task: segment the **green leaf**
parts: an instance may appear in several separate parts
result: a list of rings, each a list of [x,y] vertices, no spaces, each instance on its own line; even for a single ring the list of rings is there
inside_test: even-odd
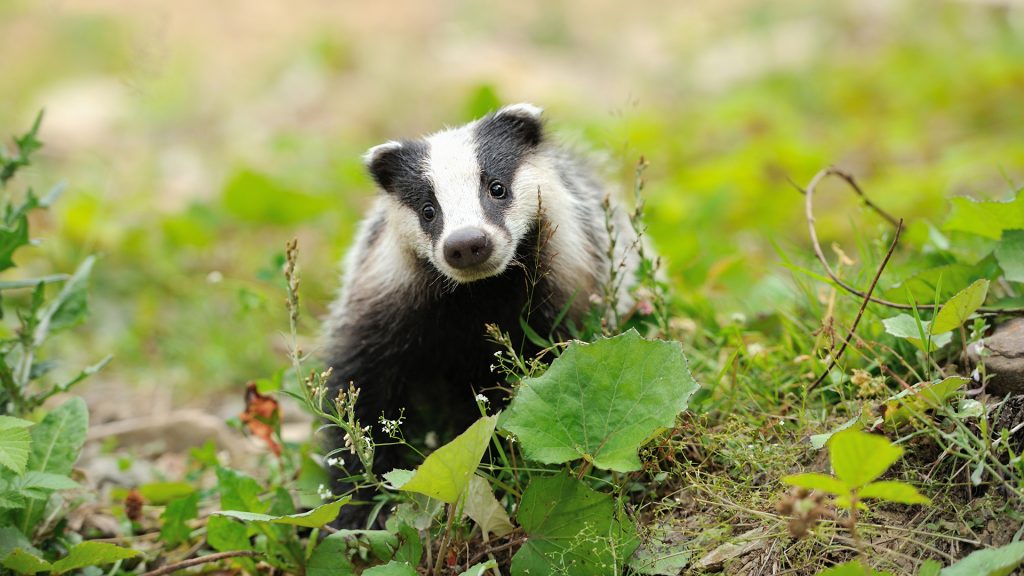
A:
[[[463,510],[465,514],[475,521],[484,534],[491,534],[499,537],[510,533],[514,528],[505,509],[495,497],[488,481],[479,476],[473,476],[469,485],[469,489]]]
[[[306,576],[337,576],[355,574],[354,567],[349,559],[347,554],[350,544],[346,539],[335,537],[335,534],[331,534],[320,542],[313,551],[306,565]]]
[[[459,576],[486,576],[487,571],[499,568],[497,564],[493,559],[486,562],[477,564],[460,573]]]
[[[20,574],[33,574],[45,571],[51,571],[53,567],[49,562],[21,548],[17,548],[5,557],[0,565]]]
[[[908,340],[923,351],[925,346],[921,339],[922,330],[925,335],[930,334],[931,321],[922,321],[919,329],[916,319],[908,314],[902,313],[896,316],[882,320],[885,329],[888,334]],[[934,335],[930,338],[930,351],[938,350],[948,344],[952,339],[952,332],[947,332],[942,334]]]
[[[863,566],[859,560],[854,560],[829,568],[818,573],[817,576],[890,576],[890,573],[877,571],[868,567]]]
[[[31,429],[32,443],[27,469],[56,475],[69,476],[78,458],[87,435],[88,423],[88,409],[83,399],[75,396],[47,414],[42,421]],[[43,504],[30,501],[22,511],[20,524],[23,532],[28,532],[29,528],[37,525],[43,510]]]
[[[148,503],[156,505],[167,504],[188,496],[196,492],[196,488],[192,485],[186,482],[152,482],[142,485],[138,488],[139,492]]]
[[[599,468],[624,472],[639,470],[641,466],[637,452],[640,446],[659,429],[673,426],[677,415],[687,407],[688,399],[699,388],[689,371],[680,343],[642,339],[634,329],[626,333],[590,344],[574,342],[556,359],[542,376],[522,381],[503,420],[503,427],[519,437],[525,458],[554,465],[583,457]]]
[[[1004,273],[1005,278],[1010,281],[1024,283],[1024,230],[1008,230],[1003,233],[1002,239],[993,252]]]
[[[915,487],[909,484],[898,481],[879,481],[870,483],[862,487],[858,494],[861,499],[874,498],[896,503],[907,504],[931,504],[930,499],[919,493]]]
[[[73,489],[80,486],[66,475],[34,471],[28,471],[23,475],[15,478],[11,483],[11,487],[28,498],[43,499],[47,498],[52,491]]]
[[[223,516],[209,516],[207,527],[207,543],[214,549],[222,552],[240,550],[252,550],[252,545],[249,539],[246,525],[237,523]]]
[[[834,477],[818,473],[803,473],[805,474],[788,475],[781,478],[781,481],[790,485],[820,491],[838,496],[849,495],[851,489],[845,483]]]
[[[31,444],[31,436],[28,429],[35,423],[10,416],[0,416],[0,465],[11,470],[16,474],[22,474],[25,470],[29,456]]]
[[[390,561],[386,565],[373,567],[362,572],[363,576],[418,576],[418,574],[412,566],[403,562]]]
[[[919,383],[885,400],[885,411],[883,417],[886,422],[894,427],[898,427],[911,421],[915,414],[923,414],[947,403],[959,394],[961,389],[970,381],[966,378],[957,376],[951,376],[940,381]]]
[[[219,466],[216,471],[218,482],[218,488],[221,498],[221,509],[263,513],[267,512],[270,506],[270,502],[262,502],[259,498],[262,489],[257,481],[244,473]]]
[[[931,334],[941,334],[958,328],[966,322],[970,316],[976,312],[978,308],[983,305],[987,295],[990,282],[986,279],[980,279],[955,295],[940,308],[931,326]]]
[[[50,305],[44,315],[48,320],[49,332],[54,333],[78,325],[84,321],[88,312],[87,300],[88,282],[95,260],[94,256],[88,256],[79,266],[74,273],[64,285],[56,298]]]
[[[161,515],[162,524],[159,538],[172,548],[188,540],[191,533],[191,529],[187,522],[198,517],[199,492],[194,492],[190,495],[170,501]]]
[[[28,221],[27,216],[21,215],[11,225],[0,224],[0,271],[14,267],[13,255],[17,249],[29,243],[28,228]]]
[[[215,515],[225,516],[246,522],[257,522],[273,524],[298,526],[309,528],[319,528],[336,519],[340,508],[350,501],[351,497],[346,497],[339,500],[322,505],[312,510],[303,513],[284,515],[273,515],[243,511],[227,510],[214,512]]]
[[[86,541],[73,546],[69,551],[67,556],[53,563],[52,568],[54,574],[59,574],[89,566],[98,566],[137,556],[139,552],[134,550],[121,547],[113,544],[93,541]]]
[[[1007,201],[978,201],[965,197],[958,197],[951,200],[951,213],[942,227],[947,230],[959,230],[998,240],[1001,236],[1004,230],[1015,229],[1024,229],[1024,194],[1018,194],[1014,199]]]
[[[523,494],[517,518],[529,537],[513,558],[511,568],[512,576],[547,574],[571,574],[575,576],[602,576],[622,573],[626,563],[639,544],[635,524],[623,514],[611,496],[596,492],[564,471],[552,477],[535,477]]]
[[[0,562],[15,550],[20,548],[27,552],[38,556],[43,553],[33,547],[29,539],[19,530],[12,526],[2,526],[0,529]]]
[[[415,474],[415,471],[403,469],[395,469],[382,475],[384,478],[393,489],[399,489],[411,480]]]
[[[1014,542],[998,548],[992,549],[977,550],[961,560],[941,571],[941,576],[1007,576],[1024,561],[1024,542]]]
[[[452,441],[429,455],[410,480],[401,486],[400,490],[420,493],[453,505],[465,493],[469,483],[481,460],[491,439],[497,420],[497,415],[481,418],[467,430]]]
[[[835,435],[829,443],[832,468],[838,478],[851,488],[858,488],[876,479],[901,457],[904,449],[893,444],[885,437],[856,430],[847,430]]]
[[[918,572],[918,576],[940,576],[940,572],[942,568],[942,564],[935,560],[930,559],[923,562]]]

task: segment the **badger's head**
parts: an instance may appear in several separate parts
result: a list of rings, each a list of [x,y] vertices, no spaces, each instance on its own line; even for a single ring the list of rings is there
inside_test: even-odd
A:
[[[537,219],[539,182],[533,160],[543,138],[541,108],[528,104],[515,104],[462,127],[446,130],[421,139],[389,142],[370,149],[364,157],[369,171],[388,199],[388,218],[405,244],[455,283],[467,283],[502,273],[513,259],[518,245],[530,231]]]

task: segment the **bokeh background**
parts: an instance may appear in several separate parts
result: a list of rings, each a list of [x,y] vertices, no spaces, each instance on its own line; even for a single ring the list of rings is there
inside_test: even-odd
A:
[[[90,322],[56,342],[71,371],[113,352],[115,361],[87,385],[93,396],[115,401],[110,417],[144,414],[155,405],[216,406],[219,394],[238,396],[245,380],[267,377],[285,364],[281,332],[287,329],[280,268],[285,241],[300,238],[305,347],[314,350],[318,324],[337,286],[337,263],[374,191],[360,163],[360,153],[379,142],[465,122],[503,103],[529,100],[546,108],[552,132],[568,143],[602,158],[611,180],[629,192],[638,157],[647,158],[648,223],[680,300],[690,306],[713,306],[717,314],[753,314],[778,307],[789,287],[777,251],[807,259],[801,198],[788,181],[806,183],[818,169],[834,163],[856,174],[876,201],[894,214],[915,218],[910,234],[927,234],[927,222],[940,223],[951,194],[1001,199],[1024,182],[1024,3],[1009,1],[702,1],[532,0],[505,3],[407,0],[399,1],[0,0],[0,132],[5,137],[26,131],[38,110],[46,108],[41,159],[21,180],[42,190],[63,179],[69,186],[61,201],[33,224],[45,243],[16,255],[23,273],[69,271],[88,253],[102,256],[93,278]],[[819,200],[819,219],[827,241],[868,244],[884,226],[837,187]]]

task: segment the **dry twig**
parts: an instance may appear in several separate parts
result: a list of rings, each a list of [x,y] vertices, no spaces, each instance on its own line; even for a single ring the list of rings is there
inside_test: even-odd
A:
[[[853,176],[835,167],[828,167],[818,172],[804,190],[791,181],[792,185],[805,196],[805,215],[814,252],[829,278],[838,286],[850,293],[865,299],[865,301],[883,305],[891,308],[903,310],[936,310],[940,305],[919,304],[917,305],[903,304],[872,296],[870,292],[864,292],[850,285],[838,277],[827,260],[819,242],[815,226],[815,220],[813,212],[813,195],[820,182],[828,176],[836,176],[846,182],[857,195],[861,198],[865,205],[897,228],[902,220],[898,220],[875,204],[869,199],[857,183]],[[980,307],[977,312],[988,314],[1024,314],[1024,307],[1010,308],[1002,308]]]
[[[256,551],[230,551],[202,556],[163,566],[157,569],[145,573],[141,576],[161,576],[206,563],[215,562],[229,558],[246,556],[250,557],[258,555]]]

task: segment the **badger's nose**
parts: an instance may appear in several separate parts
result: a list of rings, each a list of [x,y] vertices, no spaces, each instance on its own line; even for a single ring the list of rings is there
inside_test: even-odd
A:
[[[493,247],[487,235],[482,229],[474,227],[465,227],[454,231],[446,238],[443,249],[446,262],[455,269],[463,269],[477,265],[487,260],[493,251]]]

